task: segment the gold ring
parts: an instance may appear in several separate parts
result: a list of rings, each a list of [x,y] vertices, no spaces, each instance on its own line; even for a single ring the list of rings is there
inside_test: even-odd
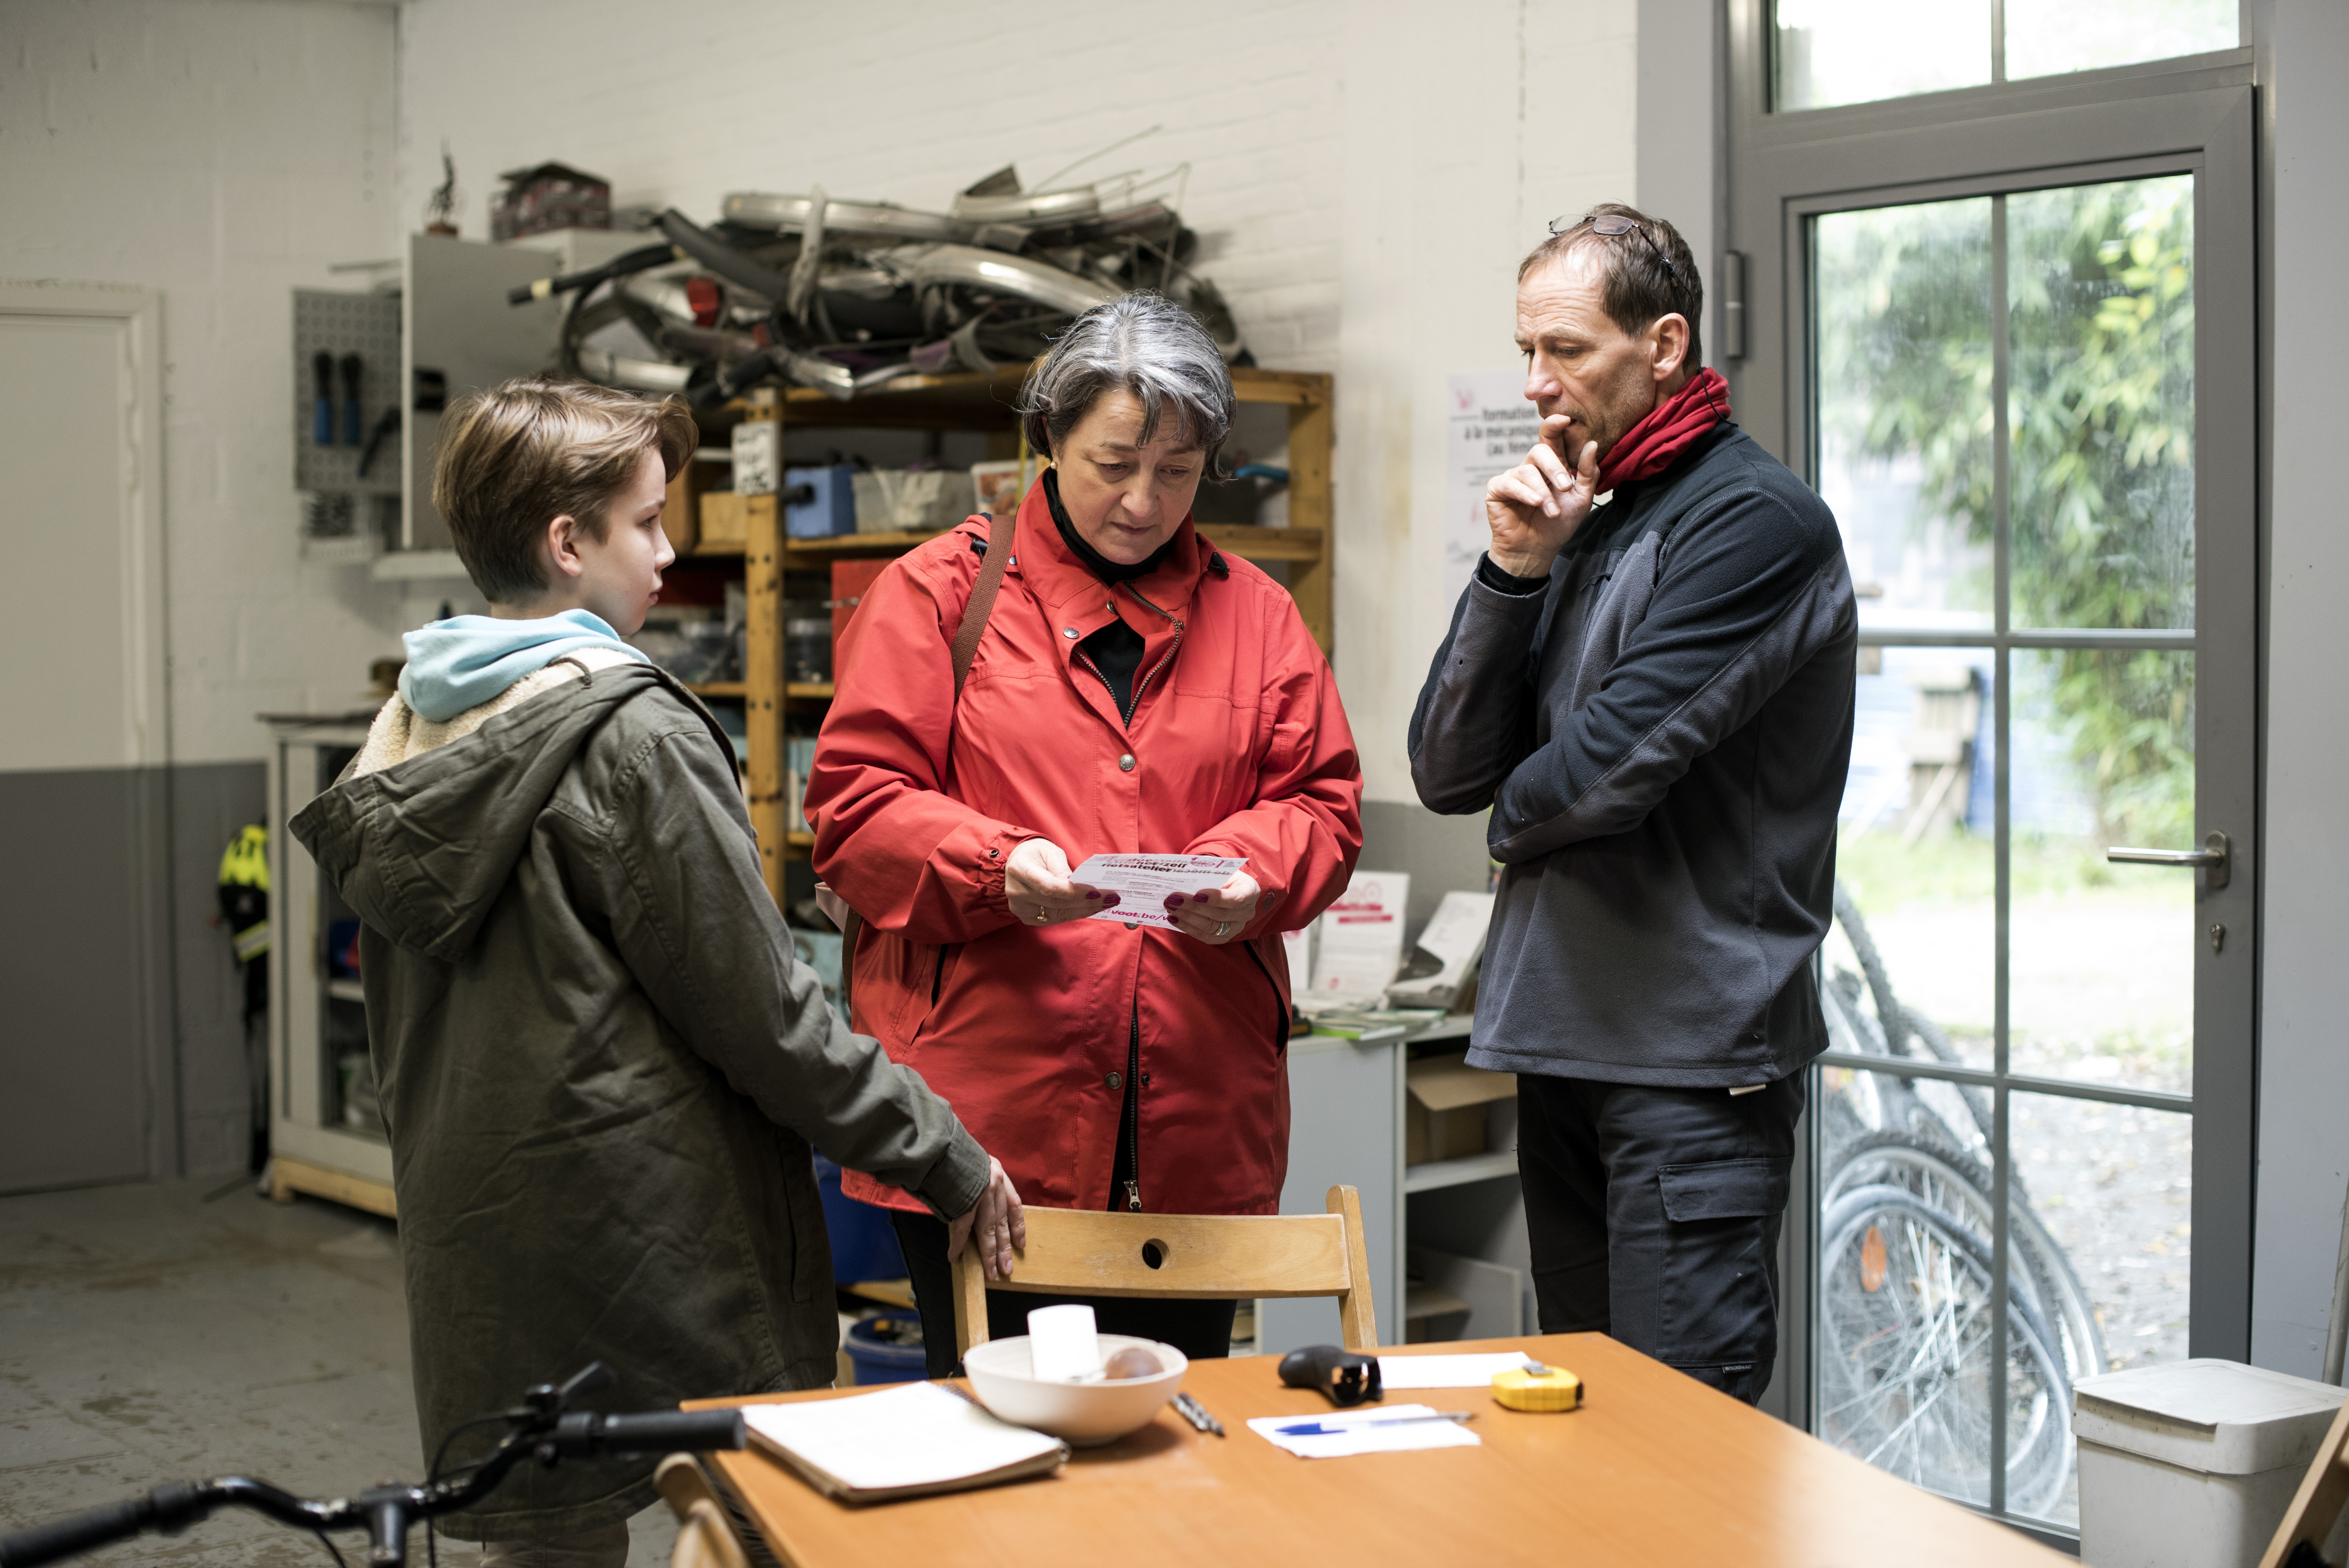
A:
[[[1218,938],[1226,937],[1231,928],[1231,923],[1227,921],[1219,923],[1214,934]]]

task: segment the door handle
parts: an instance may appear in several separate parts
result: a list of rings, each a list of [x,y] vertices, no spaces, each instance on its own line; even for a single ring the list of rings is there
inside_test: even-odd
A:
[[[2230,840],[2226,832],[2214,830],[2206,835],[2200,851],[2169,851],[2125,847],[2107,848],[2107,861],[2113,862],[2200,868],[2207,873],[2205,885],[2213,891],[2228,886],[2230,872]]]

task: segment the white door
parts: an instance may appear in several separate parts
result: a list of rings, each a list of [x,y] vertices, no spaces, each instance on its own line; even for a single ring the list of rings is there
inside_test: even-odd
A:
[[[0,1192],[138,1178],[167,1163],[171,1146],[169,994],[161,946],[167,883],[162,810],[169,751],[163,667],[157,298],[150,291],[112,285],[0,283],[0,472],[8,476],[0,524],[7,547],[6,655],[0,658],[0,810],[9,823],[11,908],[0,944]]]

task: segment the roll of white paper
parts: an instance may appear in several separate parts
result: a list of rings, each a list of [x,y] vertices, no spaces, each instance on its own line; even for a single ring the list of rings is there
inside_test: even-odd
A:
[[[1098,1343],[1095,1313],[1091,1306],[1079,1304],[1062,1304],[1032,1309],[1028,1316],[1032,1376],[1040,1380],[1071,1381],[1099,1373],[1104,1366]]]

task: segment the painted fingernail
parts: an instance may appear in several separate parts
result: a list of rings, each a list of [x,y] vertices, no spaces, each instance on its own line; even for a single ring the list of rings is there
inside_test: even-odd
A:
[[[1100,899],[1102,895],[1096,890],[1088,890],[1083,896],[1089,901],[1094,901]]]
[[[1168,895],[1164,900],[1164,907],[1171,912],[1180,909],[1184,902],[1184,895]]]
[[[1105,909],[1118,907],[1122,903],[1122,896],[1114,892],[1110,892],[1102,895],[1102,904]]]

